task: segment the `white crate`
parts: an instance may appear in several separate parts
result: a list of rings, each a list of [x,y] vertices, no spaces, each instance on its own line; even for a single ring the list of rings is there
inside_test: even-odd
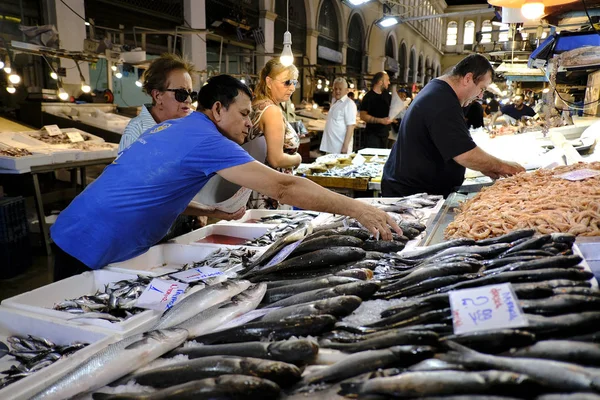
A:
[[[211,235],[221,235],[250,240],[258,238],[274,227],[266,224],[255,224],[233,223],[228,224],[216,224],[207,226],[175,238],[170,241],[172,243],[197,245],[199,241]],[[235,244],[231,246],[238,247],[243,244],[235,245]],[[200,244],[209,244],[204,242]],[[229,243],[222,243],[227,245]]]
[[[90,344],[65,358],[59,360],[49,366],[5,387],[0,390],[0,399],[23,400],[28,399],[59,378],[66,372],[79,365],[90,357],[110,344],[118,340],[118,336],[114,336],[102,331],[87,327],[74,325],[63,320],[59,320],[44,316],[32,314],[19,310],[15,310],[0,306],[0,341],[7,343],[6,338],[15,335],[23,336],[32,335],[45,338],[59,345],[66,345],[77,341]],[[17,363],[12,356],[6,356],[0,360],[0,371],[8,370],[12,365]],[[4,375],[0,374],[0,380]]]
[[[21,172],[29,172],[32,166],[46,165],[52,163],[52,159],[50,155],[42,153],[32,152],[32,155],[27,156],[15,157],[0,155],[0,168],[4,169],[20,171]]]
[[[55,310],[51,308],[56,304],[67,299],[77,298],[84,295],[93,295],[98,290],[104,290],[106,284],[128,279],[136,279],[136,274],[125,274],[101,269],[82,273],[22,294],[4,300],[1,304],[7,307],[64,320],[72,320],[76,315],[67,312]],[[96,326],[103,330],[115,332],[120,335],[127,336],[144,331],[152,327],[160,317],[161,312],[152,310],[146,310],[120,322],[112,322],[100,319],[90,319],[84,318],[71,321],[81,324]]]
[[[15,147],[24,148],[32,152],[46,154],[48,158],[44,164],[51,164],[67,162],[76,160],[78,151],[78,150],[53,148],[45,143],[35,139],[26,134],[29,132],[6,132],[0,134],[0,142]]]
[[[215,244],[206,244],[186,245],[170,243],[166,243],[152,247],[145,253],[126,261],[110,264],[104,269],[116,272],[132,274],[140,274],[148,276],[158,276],[166,274],[170,274],[179,271],[186,264],[202,261],[210,254],[222,248],[238,248],[241,246],[226,246]]]

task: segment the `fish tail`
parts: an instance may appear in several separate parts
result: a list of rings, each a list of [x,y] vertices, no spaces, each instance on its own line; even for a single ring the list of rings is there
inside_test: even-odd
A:
[[[92,398],[95,400],[143,400],[150,398],[146,395],[141,393],[124,393],[114,394],[97,392],[92,394]]]

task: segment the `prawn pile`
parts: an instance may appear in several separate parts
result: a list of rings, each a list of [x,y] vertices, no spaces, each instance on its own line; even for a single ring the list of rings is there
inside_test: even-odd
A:
[[[557,176],[568,172],[585,169],[600,170],[600,161],[555,168],[551,170],[539,170],[533,173],[524,173],[498,181],[493,185],[484,189],[474,197],[461,205],[453,222],[448,225],[445,232],[446,238],[468,237],[477,240],[503,235],[508,232],[520,229],[535,229],[540,233],[560,232],[583,236],[600,236],[600,175],[577,181],[571,181]]]

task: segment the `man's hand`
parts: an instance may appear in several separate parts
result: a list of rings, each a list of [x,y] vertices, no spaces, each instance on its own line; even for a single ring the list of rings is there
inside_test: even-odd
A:
[[[240,209],[233,213],[229,213],[216,209],[212,211],[207,213],[207,216],[223,220],[227,220],[227,221],[240,219],[244,215],[246,210],[245,206],[240,208]]]
[[[505,177],[514,175],[518,173],[524,172],[526,171],[524,167],[519,164],[515,162],[508,161],[504,161],[503,165],[501,169],[498,173],[501,177]]]
[[[401,229],[390,215],[385,212],[367,204],[356,201],[359,205],[359,208],[355,217],[358,221],[376,237],[378,237],[384,240],[392,240],[392,234],[389,226],[391,226],[394,231],[400,235],[403,233]]]
[[[349,146],[344,144],[341,149],[341,154],[347,154],[348,152],[348,148]]]
[[[388,117],[384,117],[386,118],[380,118],[380,124],[385,125],[389,125],[394,121]]]

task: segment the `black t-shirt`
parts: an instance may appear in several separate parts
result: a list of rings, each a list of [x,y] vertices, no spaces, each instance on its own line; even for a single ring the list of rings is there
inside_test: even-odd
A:
[[[389,112],[391,100],[391,96],[387,90],[383,90],[381,94],[378,94],[371,90],[366,93],[362,100],[360,110],[365,111],[370,115],[377,118],[385,118],[389,116]],[[366,126],[366,134],[373,134],[377,136],[388,137],[390,125],[367,123]]]
[[[392,148],[389,159],[385,164],[382,181],[382,191],[384,196],[389,197],[404,196],[424,192],[446,196],[460,186],[464,179],[465,168],[454,161],[454,157],[471,150],[476,147],[466,126],[461,105],[453,89],[445,81],[435,79],[427,84],[412,103],[401,123],[397,141]]]
[[[484,126],[483,115],[483,107],[479,102],[475,101],[468,106],[463,109],[467,127],[468,128],[472,127],[476,129],[477,128]]]
[[[520,110],[516,108],[514,104],[510,104],[501,108],[502,114],[505,114],[519,121],[523,116],[528,116],[532,117],[535,116],[535,112],[532,108],[528,106],[523,104],[522,109]]]

